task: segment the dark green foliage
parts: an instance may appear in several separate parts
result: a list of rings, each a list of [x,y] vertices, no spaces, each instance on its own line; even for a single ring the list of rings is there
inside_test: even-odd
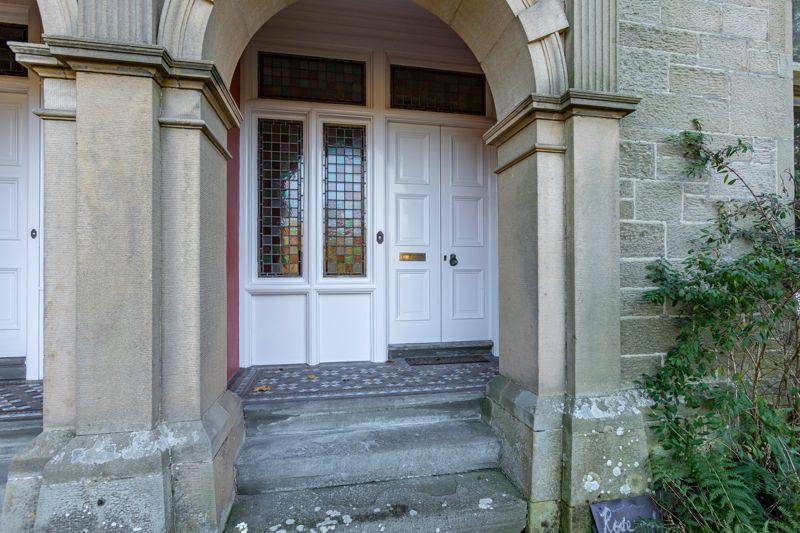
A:
[[[659,503],[671,531],[713,532],[726,531],[800,532],[800,320],[797,295],[800,288],[800,246],[793,230],[797,204],[792,199],[795,181],[779,194],[756,193],[732,161],[747,156],[753,149],[744,141],[716,150],[709,147],[711,140],[697,121],[695,130],[682,133],[674,139],[687,159],[689,175],[707,175],[736,187],[746,198],[718,204],[718,215],[694,245],[687,258],[678,265],[663,259],[650,266],[650,278],[658,288],[647,295],[653,303],[675,305],[683,318],[675,346],[660,371],[640,382],[653,401],[654,432],[662,449],[651,455],[649,465]]]

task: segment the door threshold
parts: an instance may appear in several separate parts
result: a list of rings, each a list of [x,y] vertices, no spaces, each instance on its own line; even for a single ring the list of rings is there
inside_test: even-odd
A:
[[[433,358],[454,357],[483,355],[488,356],[492,355],[493,342],[490,340],[483,340],[479,341],[464,341],[429,343],[390,344],[388,347],[388,355],[390,360],[401,358],[420,358],[429,357]]]

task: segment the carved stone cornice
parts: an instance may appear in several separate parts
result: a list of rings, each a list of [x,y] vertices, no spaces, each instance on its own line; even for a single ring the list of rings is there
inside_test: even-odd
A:
[[[530,95],[506,116],[485,133],[484,139],[487,144],[494,145],[501,145],[530,123],[536,120],[543,120],[564,121],[574,116],[588,116],[614,119],[618,120],[633,112],[640,101],[639,97],[604,92],[586,91],[570,89],[559,98],[536,95]]]

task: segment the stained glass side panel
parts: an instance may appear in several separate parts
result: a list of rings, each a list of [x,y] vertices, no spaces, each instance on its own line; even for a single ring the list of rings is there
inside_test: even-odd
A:
[[[303,123],[298,121],[258,119],[258,177],[259,221],[259,277],[302,277],[303,251],[302,245],[303,231]]]
[[[396,65],[391,65],[391,108],[463,114],[484,115],[486,110],[486,86],[485,77],[481,74],[454,72]]]
[[[291,55],[260,53],[259,58],[259,97],[298,100],[317,101],[361,105],[366,105],[366,62]]]
[[[366,166],[366,130],[365,126],[325,124],[324,129],[324,174],[323,178],[324,226],[324,264],[323,268],[325,277],[366,277],[365,220],[366,194],[365,170]]]

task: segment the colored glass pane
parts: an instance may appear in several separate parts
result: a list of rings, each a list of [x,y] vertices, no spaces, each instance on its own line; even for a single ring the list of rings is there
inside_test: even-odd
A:
[[[366,130],[365,126],[325,124],[324,129],[324,149],[323,182],[324,262],[323,269],[325,277],[362,277],[366,275],[365,225],[366,191],[366,145]]]
[[[303,248],[303,122],[266,119],[258,119],[258,189],[260,230],[259,237],[259,277],[302,277]]]

